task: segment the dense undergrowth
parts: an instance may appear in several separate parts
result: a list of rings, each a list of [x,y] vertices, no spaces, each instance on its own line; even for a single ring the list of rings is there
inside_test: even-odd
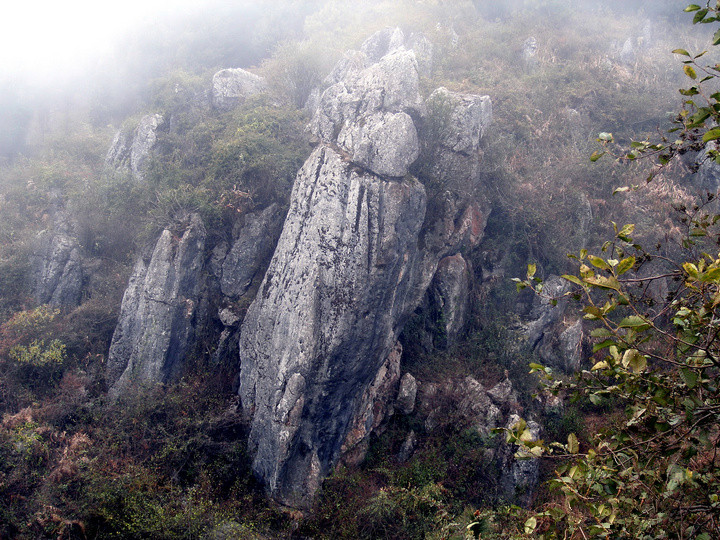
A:
[[[478,285],[473,289],[474,319],[463,342],[457,348],[407,347],[404,367],[423,381],[472,375],[490,386],[510,373],[525,410],[532,410],[536,380],[526,372],[533,355],[519,343],[513,313],[518,301],[507,278],[522,274],[528,261],[535,261],[542,275],[568,271],[567,253],[594,246],[606,236],[605,221],[638,222],[646,245],[683,236],[670,204],[694,199],[695,187],[677,180],[687,178],[691,168],[682,162],[665,171],[642,196],[613,197],[614,189],[647,175],[647,163],[589,161],[599,131],[613,132],[617,141],[639,139],[668,121],[668,111],[677,109],[677,74],[669,50],[691,44],[669,13],[648,17],[650,41],[639,41],[641,30],[617,2],[585,9],[568,2],[524,2],[504,10],[487,3],[377,2],[347,10],[349,2],[316,2],[302,32],[292,27],[251,57],[278,97],[253,99],[226,113],[194,107],[194,99],[208,87],[213,70],[239,61],[230,36],[220,43],[198,40],[180,65],[158,67],[141,93],[146,100],[111,114],[104,103],[78,102],[73,110],[53,110],[26,135],[29,145],[0,165],[0,409],[0,538],[290,538],[465,538],[470,520],[490,539],[497,529],[525,534],[510,514],[496,508],[501,501],[496,472],[479,465],[500,440],[457,428],[427,434],[418,416],[394,417],[359,468],[341,467],[325,482],[314,512],[309,517],[284,512],[265,499],[253,481],[244,444],[244,426],[231,391],[233,373],[219,372],[208,364],[215,343],[200,343],[193,372],[177,386],[142,389],[113,404],[105,400],[104,362],[134,257],[180,216],[199,211],[214,238],[228,240],[243,213],[272,202],[287,203],[294,175],[310,151],[303,128],[309,117],[301,106],[341,53],[385,25],[401,24],[406,33],[422,31],[435,45],[434,70],[421,84],[427,94],[437,87],[492,96],[495,121],[484,142],[482,176],[466,189],[491,201],[493,210],[482,246],[471,255]],[[77,222],[83,254],[93,267],[80,308],[62,314],[34,304],[29,290],[29,258],[36,233],[52,226],[52,213],[59,205],[69,210]],[[105,169],[104,157],[115,131],[96,120],[158,112],[173,118],[173,130],[158,131],[157,155],[143,184]],[[581,402],[545,417],[546,437],[562,439],[577,431],[585,441],[612,409]],[[396,457],[410,430],[418,434],[417,452],[403,464]],[[628,37],[637,40],[634,61],[620,62],[616,50]],[[539,50],[531,65],[521,62],[523,42],[533,35]],[[413,343],[412,334],[438,322],[413,320],[405,331],[406,342]],[[278,13],[272,12],[257,24],[273,25]],[[430,197],[443,188],[428,181]]]

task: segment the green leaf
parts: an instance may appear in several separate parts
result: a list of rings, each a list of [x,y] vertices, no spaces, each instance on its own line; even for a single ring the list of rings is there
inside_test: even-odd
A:
[[[606,142],[610,143],[614,141],[614,139],[612,133],[606,132],[601,132],[598,136],[598,141],[602,142]]]
[[[527,278],[530,279],[534,277],[536,272],[537,268],[536,264],[532,263],[528,265],[527,274]]]
[[[632,256],[622,260],[617,266],[616,270],[618,275],[622,275],[631,269],[635,264],[636,260],[634,256]]]
[[[684,65],[683,70],[687,76],[694,80],[697,79],[697,75],[693,67],[689,65]]]
[[[686,12],[691,12],[700,10],[701,8],[699,5],[695,4],[690,4],[683,10]]]
[[[703,142],[707,143],[708,142],[720,138],[720,128],[715,128],[708,130],[703,136]]]
[[[621,320],[619,324],[619,328],[636,328],[640,327],[649,326],[649,323],[643,318],[639,316],[633,315],[625,318]]]
[[[693,24],[696,24],[702,21],[708,13],[708,9],[707,8],[697,11],[693,19]]]
[[[610,270],[611,268],[609,264],[604,260],[602,258],[595,256],[591,255],[587,257],[589,261],[594,266],[603,270]]]
[[[606,277],[598,275],[585,278],[586,279],[582,280],[591,285],[601,288],[609,289],[614,290],[620,292],[620,285],[617,279],[613,276]]]
[[[593,162],[597,162],[600,158],[606,154],[606,152],[602,152],[596,151],[590,156],[590,161]]]
[[[696,280],[700,279],[699,278],[699,272],[697,267],[693,263],[687,262],[683,264],[683,268],[688,275],[690,277]]]
[[[530,517],[524,524],[524,528],[525,534],[532,534],[535,530],[537,526],[537,519],[534,517]]]
[[[577,285],[582,286],[583,286],[583,284],[581,280],[577,277],[573,275],[562,275],[561,277],[566,280]]]
[[[689,389],[693,389],[696,386],[698,378],[698,373],[695,371],[688,368],[681,368],[681,374],[685,383]]]
[[[579,443],[577,437],[573,432],[568,435],[568,441],[567,448],[569,453],[573,454],[577,454],[579,451]]]
[[[646,369],[647,365],[647,360],[645,356],[635,349],[628,349],[624,354],[622,359],[622,363],[625,368],[629,368],[635,373],[641,373]]]
[[[690,57],[691,56],[689,52],[687,50],[683,49],[676,49],[672,51],[672,53],[677,54],[678,54]]]
[[[607,339],[603,341],[594,345],[593,348],[593,353],[613,345],[615,345],[615,341],[611,339]]]
[[[605,338],[612,337],[613,333],[609,330],[606,328],[599,328],[592,330],[590,334],[592,336],[590,337],[601,338]]]

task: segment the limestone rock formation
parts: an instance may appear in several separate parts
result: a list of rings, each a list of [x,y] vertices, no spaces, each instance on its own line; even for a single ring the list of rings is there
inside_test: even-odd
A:
[[[367,387],[390,352],[403,323],[427,288],[417,268],[420,257],[417,242],[424,217],[425,191],[417,180],[389,181],[357,170],[332,149],[322,146],[316,149],[298,174],[291,199],[290,209],[276,250],[260,290],[243,323],[240,342],[241,376],[240,393],[244,410],[253,414],[249,443],[254,455],[253,470],[268,486],[271,494],[289,506],[304,506],[338,458],[352,418]]]
[[[538,48],[537,39],[531,36],[525,40],[522,47],[522,51],[521,55],[525,71],[530,72],[534,71],[537,66],[537,52]]]
[[[80,304],[83,279],[82,263],[78,241],[72,236],[63,231],[44,230],[37,235],[31,261],[32,287],[36,301],[41,304],[49,304],[54,307],[63,309],[75,307]]]
[[[406,49],[401,31],[392,29],[376,34],[364,43],[361,51],[346,54],[325,82],[330,85],[320,95],[309,129],[319,144],[297,175],[285,224],[269,267],[242,324],[239,342],[241,403],[250,421],[249,444],[253,471],[276,500],[291,507],[308,508],[320,483],[340,459],[352,462],[361,456],[370,434],[391,411],[398,384],[400,348],[395,343],[406,321],[423,299],[442,258],[480,240],[488,213],[478,204],[448,192],[437,199],[429,217],[425,187],[408,173],[421,151],[417,127],[424,112],[415,53]],[[447,132],[448,153],[475,153],[489,116],[489,101],[484,98],[457,98],[459,131],[472,131],[464,140],[455,140]]]
[[[429,292],[433,306],[437,312],[437,319],[441,327],[439,328],[443,343],[438,344],[443,348],[451,348],[456,344],[469,319],[471,306],[470,299],[470,288],[471,284],[468,264],[460,253],[442,259],[439,263]]]
[[[373,381],[365,390],[360,400],[360,404],[353,418],[347,435],[341,449],[343,463],[357,465],[363,460],[367,452],[371,433],[376,432],[386,418],[390,417],[394,412],[394,399],[400,374],[400,361],[402,354],[402,346],[398,342],[378,371]]]
[[[331,74],[331,80],[340,79],[323,92],[310,126],[311,132],[325,143],[334,144],[347,153],[352,161],[381,176],[403,177],[407,174],[410,166],[419,156],[419,140],[412,116],[422,110],[417,62],[413,52],[400,47],[393,50],[368,67],[358,69],[365,64],[366,53],[347,55]]]
[[[193,342],[199,296],[203,286],[204,254],[206,234],[204,226],[198,215],[193,214],[181,237],[177,239],[169,229],[164,230],[156,245],[149,263],[138,259],[123,298],[119,320],[113,336],[108,357],[107,379],[111,386],[111,395],[117,397],[132,384],[163,382],[175,379],[182,373],[184,359]]]
[[[215,107],[220,110],[230,110],[236,106],[248,97],[265,92],[266,90],[266,84],[264,78],[239,68],[222,69],[214,74],[212,82],[212,102]]]
[[[361,46],[360,51],[365,54],[371,62],[377,62],[388,53],[404,46],[405,39],[404,34],[400,28],[394,27],[388,27],[377,32],[365,40]]]
[[[262,266],[270,257],[281,230],[283,214],[278,204],[272,204],[260,212],[250,214],[246,217],[244,226],[240,230],[232,247],[223,260],[221,274],[221,283],[222,293],[228,297],[238,297],[244,295],[256,274],[260,271]]]
[[[410,414],[414,411],[417,392],[417,381],[410,373],[406,373],[401,379],[396,400],[396,405],[399,411],[403,414]]]
[[[567,293],[570,289],[570,283],[557,276],[550,276],[544,283],[543,294],[542,298],[535,298],[533,307],[530,315],[532,320],[526,325],[525,330],[529,345],[538,353],[543,362],[551,366],[556,367],[570,373],[576,371],[580,366],[584,336],[582,321],[577,315],[569,313]],[[553,299],[557,302],[555,306],[551,305]]]
[[[144,115],[134,129],[124,129],[117,132],[105,159],[106,167],[119,172],[130,172],[136,181],[144,181],[147,161],[150,156],[157,140],[157,129],[164,124],[164,117],[160,114]]]
[[[440,181],[449,188],[459,193],[466,193],[470,191],[479,172],[480,160],[479,150],[481,140],[492,122],[492,105],[489,97],[470,94],[455,93],[441,87],[434,91],[425,102],[426,108],[423,138],[426,147],[423,158],[423,175],[432,177]]]

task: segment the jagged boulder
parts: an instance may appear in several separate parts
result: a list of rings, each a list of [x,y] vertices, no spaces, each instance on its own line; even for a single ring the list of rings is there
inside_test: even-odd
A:
[[[228,110],[232,109],[247,98],[251,96],[266,92],[266,83],[264,78],[240,68],[230,68],[221,70],[214,74],[212,81],[212,102],[215,107],[220,110]]]
[[[322,93],[309,130],[322,141],[329,144],[335,144],[349,155],[349,159],[381,176],[401,177],[407,174],[410,166],[417,158],[420,150],[417,131],[411,115],[422,109],[417,62],[413,52],[400,48],[391,51],[376,62],[361,70],[351,66],[346,58],[330,76],[341,79]],[[353,66],[361,66],[364,62],[354,61]],[[368,57],[363,52],[359,58]]]
[[[62,309],[72,308],[80,305],[83,280],[82,262],[79,245],[75,237],[61,231],[45,230],[36,235],[34,248],[31,257],[31,267],[32,287],[35,299],[39,304],[49,304],[54,307]]]
[[[245,219],[245,224],[240,230],[232,247],[223,260],[221,274],[221,289],[223,294],[228,297],[239,297],[244,295],[262,266],[271,256],[282,227],[282,211],[278,204],[272,204],[260,212],[247,215]]]
[[[165,229],[158,240],[148,265],[141,257],[137,262],[123,297],[120,315],[112,340],[108,357],[107,379],[111,387],[111,396],[117,397],[131,385],[158,382],[166,382],[177,378],[183,371],[185,357],[193,342],[200,294],[203,288],[206,230],[198,214],[193,214],[179,240],[170,229]]]
[[[106,156],[105,163],[107,168],[120,172],[129,172],[136,181],[144,182],[147,162],[157,141],[157,129],[164,124],[164,117],[159,114],[144,115],[134,129],[124,129],[117,132]]]
[[[583,350],[584,332],[582,322],[578,315],[569,312],[569,299],[567,294],[571,289],[569,282],[557,276],[550,276],[543,285],[543,296],[534,298],[534,304],[530,314],[531,320],[524,328],[528,343],[533,350],[537,352],[543,362],[551,366],[556,367],[570,373],[578,371],[583,357]]]
[[[360,47],[360,51],[365,54],[371,62],[377,62],[388,53],[404,46],[405,39],[404,34],[400,28],[394,27],[386,27],[366,39]]]
[[[454,191],[460,193],[471,192],[479,172],[480,160],[480,144],[492,121],[492,104],[490,98],[486,96],[453,92],[441,87],[434,91],[425,102],[426,113],[424,118],[423,139],[425,148],[421,162],[422,168],[421,175],[435,178]]]
[[[390,181],[358,170],[327,146],[317,147],[297,176],[288,214],[278,245],[257,297],[248,310],[240,334],[240,394],[244,411],[252,415],[250,439],[254,473],[267,485],[270,494],[287,505],[306,508],[320,482],[337,462],[352,421],[362,403],[361,397],[390,353],[405,320],[419,302],[430,280],[418,269],[422,258],[418,248],[418,238],[425,214],[425,190],[417,180]]]
[[[432,304],[437,314],[436,318],[439,322],[439,329],[442,343],[437,343],[443,348],[451,348],[456,344],[469,319],[471,306],[470,290],[471,282],[468,264],[460,253],[442,259],[439,263],[429,291]]]
[[[410,373],[406,373],[401,379],[396,400],[397,409],[403,414],[410,414],[414,411],[417,392],[417,381]]]

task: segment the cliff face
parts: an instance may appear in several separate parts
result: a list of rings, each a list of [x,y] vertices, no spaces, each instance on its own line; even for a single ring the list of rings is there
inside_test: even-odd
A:
[[[310,129],[321,142],[297,176],[285,225],[264,281],[242,324],[240,343],[240,395],[243,409],[251,421],[250,442],[254,471],[274,498],[291,507],[308,508],[320,483],[343,454],[366,439],[377,420],[370,405],[380,394],[394,393],[400,374],[385,364],[406,321],[424,297],[441,258],[466,242],[475,243],[481,238],[485,215],[476,204],[448,193],[429,217],[425,186],[407,173],[421,152],[417,126],[425,110],[420,96],[417,62],[413,52],[404,48],[402,33],[398,30],[372,36],[359,51],[345,56],[328,80],[330,86],[321,94]],[[474,129],[466,135],[479,141],[481,131]]]
[[[298,175],[286,223],[264,282],[243,323],[240,342],[241,377],[240,392],[243,408],[253,415],[249,442],[254,453],[254,472],[267,483],[272,494],[290,506],[302,506],[334,464],[363,389],[371,382],[391,349],[407,315],[412,311],[424,291],[418,264],[420,257],[417,242],[424,217],[425,190],[417,180],[389,181],[355,169],[333,150],[322,146],[315,151]]]

